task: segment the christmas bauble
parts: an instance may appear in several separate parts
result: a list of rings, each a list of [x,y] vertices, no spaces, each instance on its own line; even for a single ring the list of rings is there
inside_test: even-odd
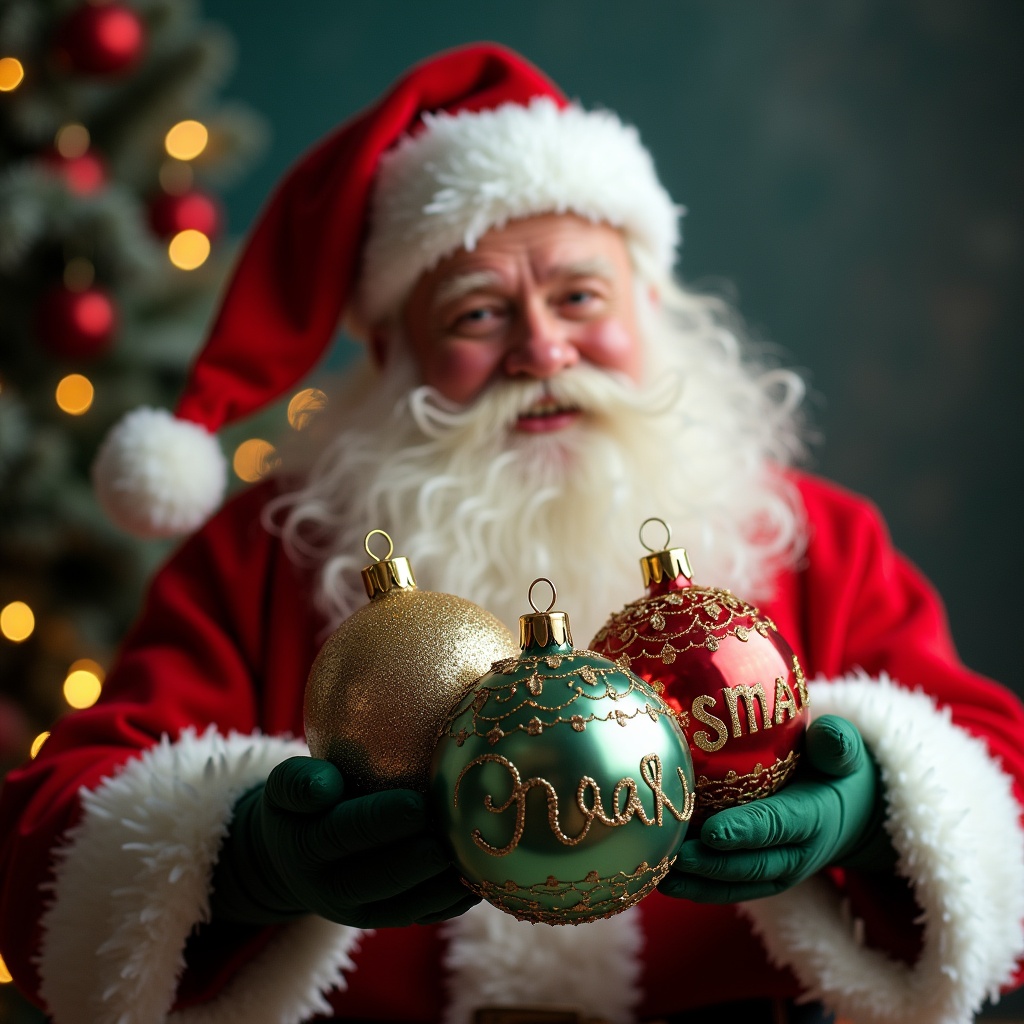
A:
[[[55,52],[59,63],[68,70],[77,74],[103,76],[120,74],[130,70],[142,56],[145,43],[145,30],[141,18],[133,8],[117,2],[87,2],[70,12],[62,21],[57,31]]]
[[[100,157],[92,149],[72,156],[63,156],[55,148],[43,152],[42,159],[45,165],[64,180],[71,191],[79,195],[87,195],[97,192],[107,183],[107,170]]]
[[[36,336],[40,344],[50,353],[64,359],[92,359],[109,350],[117,329],[117,311],[112,299],[105,291],[95,286],[75,291],[60,283],[44,292],[37,305],[35,319]]]
[[[159,237],[170,237],[184,230],[197,230],[211,239],[218,234],[221,224],[220,208],[213,198],[199,191],[192,191],[176,195],[163,193],[153,198],[149,205],[149,218],[152,229]]]
[[[610,617],[594,638],[591,647],[654,685],[674,710],[689,742],[697,779],[696,825],[718,810],[768,795],[785,785],[796,768],[809,715],[806,679],[796,656],[771,619],[727,590],[694,585],[686,551],[667,547],[640,559],[646,594]]]
[[[607,917],[631,907],[653,890],[668,870],[685,835],[694,800],[693,768],[686,740],[669,707],[644,680],[592,652],[574,650],[565,613],[548,611],[521,617],[521,656],[498,661],[457,704],[444,725],[433,760],[431,794],[440,828],[446,833],[466,885],[497,907],[524,921],[574,925]]]
[[[305,734],[311,755],[333,761],[341,770],[349,793],[362,793],[390,788],[428,789],[431,756],[438,733],[452,706],[494,660],[509,656],[517,650],[513,635],[496,617],[474,604],[457,596],[418,589],[408,559],[387,555],[362,570],[369,603],[346,619],[325,641],[310,671],[304,697]],[[367,552],[370,538],[383,531],[367,534]]]

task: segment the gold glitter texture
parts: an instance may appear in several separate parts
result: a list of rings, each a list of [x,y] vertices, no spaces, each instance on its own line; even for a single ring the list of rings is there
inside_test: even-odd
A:
[[[454,706],[478,678],[497,660],[513,658],[519,647],[509,630],[491,613],[457,596],[415,589],[389,591],[355,612],[333,632],[321,648],[307,680],[304,708],[306,738],[313,756],[333,761],[340,768],[351,793],[403,787],[427,791],[431,756],[438,731]]]

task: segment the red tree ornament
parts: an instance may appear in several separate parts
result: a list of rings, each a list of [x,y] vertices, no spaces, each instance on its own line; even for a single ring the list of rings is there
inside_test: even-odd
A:
[[[70,12],[60,23],[55,40],[55,51],[59,63],[69,71],[80,75],[111,76],[127,72],[139,61],[145,48],[145,29],[139,14],[129,6],[115,2],[102,3],[86,3]]]
[[[117,310],[110,296],[100,288],[92,287],[75,291],[60,283],[43,294],[37,307],[35,321],[36,335],[41,345],[50,353],[64,359],[90,359],[100,356],[109,349],[117,329]]]
[[[44,151],[41,158],[45,165],[63,178],[71,191],[79,195],[86,195],[96,192],[106,184],[107,178],[106,167],[98,155],[91,150],[72,156],[64,156],[55,148]]]
[[[152,229],[160,237],[170,237],[184,230],[193,229],[211,238],[219,233],[222,221],[220,207],[212,197],[200,191],[191,191],[178,195],[162,193],[153,198],[149,205],[149,218]]]
[[[769,618],[727,590],[694,585],[686,551],[671,547],[640,559],[646,594],[610,617],[591,642],[591,648],[650,682],[674,710],[689,742],[696,776],[697,805],[694,821],[702,821],[718,810],[769,795],[783,786],[796,768],[808,719],[808,697],[805,677],[794,652]]]

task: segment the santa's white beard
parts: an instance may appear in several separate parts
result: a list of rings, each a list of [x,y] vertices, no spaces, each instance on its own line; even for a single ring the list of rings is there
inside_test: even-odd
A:
[[[544,382],[508,380],[494,384],[470,407],[456,407],[429,388],[415,386],[413,365],[402,355],[380,375],[364,364],[349,376],[318,428],[331,437],[297,489],[278,499],[270,508],[270,520],[294,558],[319,565],[317,604],[333,626],[366,601],[358,571],[369,562],[362,543],[369,530],[385,529],[394,539],[396,553],[408,556],[421,588],[456,593],[485,607],[515,629],[533,579],[544,575],[558,588],[558,607],[570,614],[576,646],[585,646],[609,614],[641,594],[639,526],[650,516],[671,524],[673,545],[687,547],[698,583],[728,587],[747,599],[767,597],[775,570],[797,557],[803,541],[798,501],[773,464],[784,461],[798,444],[793,418],[795,379],[785,373],[755,374],[741,366],[733,336],[716,324],[708,309],[698,304],[671,316],[647,310],[645,321],[649,384],[639,385],[583,364]],[[515,420],[544,393],[583,412],[572,427],[547,433],[516,433]],[[665,534],[654,524],[643,535],[646,542],[659,546]]]

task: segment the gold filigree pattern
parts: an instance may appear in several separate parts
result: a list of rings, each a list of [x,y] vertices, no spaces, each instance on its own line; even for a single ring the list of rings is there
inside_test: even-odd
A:
[[[520,658],[514,663],[520,674],[509,679],[505,662],[496,663],[494,681],[504,678],[509,680],[493,686],[481,685],[457,707],[439,731],[438,736],[448,735],[461,747],[470,736],[486,737],[492,745],[505,736],[519,730],[533,736],[557,725],[568,725],[579,733],[591,722],[615,722],[621,725],[640,715],[647,715],[655,722],[661,714],[672,715],[672,711],[661,699],[656,688],[634,675],[623,674],[622,666],[568,665],[565,671],[557,671],[568,658],[547,656]],[[581,701],[600,702],[608,698],[614,701],[624,700],[635,692],[649,698],[642,706],[636,705],[629,711],[613,710],[603,714],[576,710]],[[521,721],[509,726],[504,724],[525,709],[535,711],[528,721]],[[575,653],[598,658],[592,651]],[[472,725],[464,721],[465,715],[472,715]],[[566,696],[564,700],[558,701],[558,692]]]
[[[605,656],[627,668],[637,659],[657,660],[671,665],[678,656],[695,647],[715,651],[726,637],[733,636],[745,643],[753,630],[765,637],[777,628],[774,622],[757,608],[736,597],[728,590],[691,586],[680,592],[644,597],[627,605],[602,628],[594,640],[607,645]]]
[[[608,918],[635,905],[652,892],[668,872],[674,860],[666,857],[653,866],[644,861],[631,873],[619,872],[603,879],[596,871],[591,871],[581,881],[561,881],[551,875],[543,882],[523,887],[510,879],[500,885],[489,882],[475,883],[463,878],[463,883],[475,893],[520,920],[553,925],[580,924]],[[552,896],[560,900],[561,906],[551,909]]]
[[[775,763],[767,767],[760,763],[756,764],[750,773],[740,775],[730,769],[721,780],[711,780],[702,775],[698,777],[696,785],[698,807],[704,815],[729,807],[749,802],[775,793],[789,780],[796,768],[800,755],[794,751],[790,751],[785,758],[776,759]]]

